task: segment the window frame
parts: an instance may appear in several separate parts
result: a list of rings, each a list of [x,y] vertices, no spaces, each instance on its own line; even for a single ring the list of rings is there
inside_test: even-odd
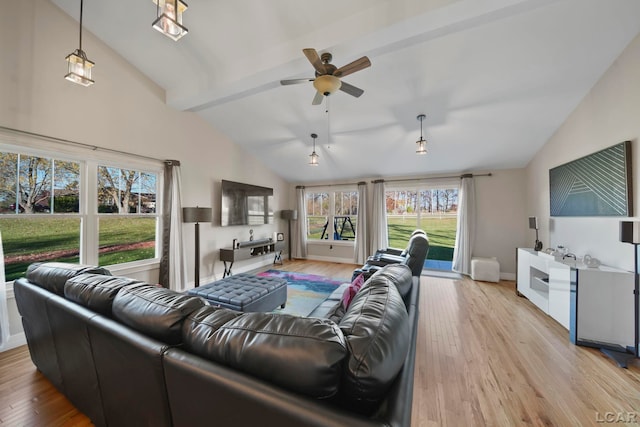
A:
[[[79,213],[32,213],[6,214],[8,218],[80,218],[79,262],[83,264],[99,265],[99,220],[101,216],[111,217],[122,215],[140,217],[155,217],[155,256],[151,258],[106,266],[110,271],[122,274],[143,271],[159,264],[161,255],[162,233],[162,190],[164,183],[164,166],[161,160],[156,161],[122,153],[111,152],[107,150],[90,150],[80,147],[40,139],[36,137],[0,132],[0,151],[64,161],[76,162],[80,164],[79,191]],[[156,200],[155,213],[105,214],[98,213],[98,180],[97,173],[99,165],[132,170],[142,173],[151,173],[156,175]]]
[[[328,195],[329,203],[327,215],[328,224],[333,224],[335,216],[344,216],[342,215],[336,215],[336,193],[340,193],[351,192],[355,193],[356,198],[359,198],[359,195],[357,186],[331,186],[313,187],[312,191],[305,191],[305,203],[307,203],[307,197],[311,194],[320,194],[325,193]],[[334,233],[332,229],[328,234],[326,239],[316,238],[309,237],[308,217],[310,216],[308,212],[306,212],[307,230],[307,241],[313,243],[327,242],[331,244],[348,245],[354,245],[358,231],[357,220],[357,214],[352,216],[356,218],[356,228],[354,238],[350,240],[338,240],[334,239]],[[356,200],[356,207],[358,206]]]

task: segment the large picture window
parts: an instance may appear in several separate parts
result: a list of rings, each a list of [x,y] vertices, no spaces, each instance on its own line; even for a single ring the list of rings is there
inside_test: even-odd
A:
[[[423,229],[429,237],[430,248],[425,266],[435,269],[450,270],[456,236],[458,201],[458,185],[454,182],[408,187],[388,188],[385,197],[387,217],[387,224],[390,247],[405,248],[412,232],[417,228]]]
[[[100,165],[94,161],[65,159],[53,153],[32,153],[14,152],[0,147],[0,229],[3,239],[6,281],[10,281],[24,275],[29,264],[42,261],[78,262],[108,266],[157,258],[156,251],[158,236],[157,190],[161,171],[151,171]]]
[[[317,191],[317,192],[306,192],[307,214],[307,227],[308,233],[307,238],[314,240],[354,240],[357,227],[358,191]]]

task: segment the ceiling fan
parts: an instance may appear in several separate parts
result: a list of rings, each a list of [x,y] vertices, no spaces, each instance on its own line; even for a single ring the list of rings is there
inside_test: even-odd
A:
[[[371,63],[368,57],[364,56],[348,64],[338,68],[331,63],[332,55],[326,52],[319,56],[316,50],[312,48],[307,48],[302,51],[315,69],[315,78],[309,78],[285,80],[281,80],[281,85],[288,85],[302,83],[312,81],[317,92],[312,102],[312,105],[318,105],[322,103],[323,96],[327,96],[339,90],[356,97],[363,95],[364,90],[342,81],[340,78],[369,67]]]

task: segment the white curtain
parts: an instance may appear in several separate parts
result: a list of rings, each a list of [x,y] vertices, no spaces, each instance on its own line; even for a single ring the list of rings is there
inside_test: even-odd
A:
[[[186,254],[183,248],[182,223],[181,182],[180,162],[173,160],[165,161],[163,212],[163,237],[162,254],[160,266],[160,283],[167,288],[179,291],[184,290],[187,282],[186,261]]]
[[[383,249],[388,247],[388,236],[386,210],[385,195],[385,186],[383,180],[378,180],[374,182],[372,205],[372,221],[370,233],[371,239],[370,253],[375,253],[376,250]]]
[[[367,187],[366,182],[358,182],[358,205],[355,242],[354,261],[358,264],[364,264],[369,254],[367,243],[368,228],[367,219]]]
[[[0,232],[0,349],[4,347],[7,343],[9,338],[9,323],[7,302],[5,270],[4,267],[4,256],[2,242],[2,237]]]
[[[476,214],[475,187],[473,175],[468,174],[462,176],[460,186],[456,238],[453,257],[453,263],[452,270],[469,276],[471,269],[471,260],[475,237],[475,222]]]
[[[296,194],[297,220],[292,234],[293,240],[292,257],[297,258],[301,258],[303,259],[307,257],[307,234],[306,211],[306,197],[305,188],[299,185],[296,189]]]

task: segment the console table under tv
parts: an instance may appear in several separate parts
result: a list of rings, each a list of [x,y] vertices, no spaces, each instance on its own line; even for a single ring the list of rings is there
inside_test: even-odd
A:
[[[224,248],[220,249],[220,260],[223,261],[225,267],[223,277],[224,278],[233,274],[232,271],[233,263],[239,261],[270,255],[274,256],[274,264],[278,263],[282,265],[282,260],[281,255],[284,248],[284,241],[274,241],[269,239],[267,240],[252,242],[242,242],[238,248]]]

